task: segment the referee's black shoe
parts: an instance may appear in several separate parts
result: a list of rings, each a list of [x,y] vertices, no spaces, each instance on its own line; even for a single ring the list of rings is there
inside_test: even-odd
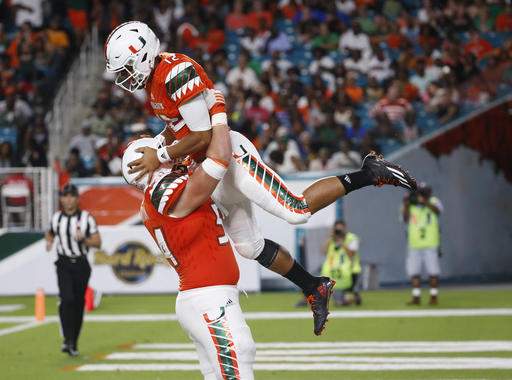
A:
[[[413,177],[411,177],[407,171],[396,164],[391,163],[383,159],[384,158],[373,151],[366,155],[363,161],[362,170],[367,170],[372,177],[373,183],[376,186],[390,185],[399,186],[409,190],[416,190],[417,186],[416,181]]]
[[[314,323],[314,335],[321,335],[326,323],[329,312],[329,302],[334,286],[336,282],[327,277],[321,277],[319,285],[313,290],[313,292],[306,297],[307,301],[310,305],[311,309],[313,313]]]
[[[70,356],[73,357],[75,357],[79,355],[79,351],[77,350],[76,345],[64,342],[61,347],[61,352],[66,353]]]

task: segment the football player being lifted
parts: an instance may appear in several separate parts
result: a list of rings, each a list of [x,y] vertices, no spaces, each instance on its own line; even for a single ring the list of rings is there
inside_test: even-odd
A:
[[[328,278],[313,276],[292,258],[288,251],[275,242],[263,237],[254,217],[251,203],[292,224],[306,223],[311,215],[352,191],[371,185],[380,186],[386,184],[403,187],[409,190],[416,187],[415,180],[403,169],[371,153],[365,157],[361,170],[341,176],[326,177],[314,182],[300,194],[293,193],[281,178],[263,162],[257,150],[251,142],[238,132],[231,131],[232,157],[226,174],[219,183],[212,197],[224,216],[223,224],[238,253],[247,258],[256,260],[263,266],[285,277],[301,288],[313,311],[314,323],[314,333],[318,335],[322,332],[328,315],[328,303],[334,282]],[[160,53],[159,40],[151,29],[144,23],[133,21],[122,24],[111,32],[105,44],[106,70],[116,75],[115,84],[130,92],[145,88],[153,113],[167,124],[165,130],[156,137],[161,146],[157,148],[149,146],[138,148],[144,156],[130,163],[130,174],[138,173],[136,180],[155,170],[162,164],[188,155],[200,164],[210,143],[212,126],[228,124],[223,94],[213,88],[213,84],[201,66],[187,55],[176,53]]]

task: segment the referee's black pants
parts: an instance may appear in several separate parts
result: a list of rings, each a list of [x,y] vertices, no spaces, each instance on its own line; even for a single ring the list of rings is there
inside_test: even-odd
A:
[[[60,256],[56,262],[60,301],[59,306],[59,314],[65,343],[76,347],[82,324],[85,304],[85,293],[91,273],[91,268],[88,261],[85,257],[76,258],[71,258]]]

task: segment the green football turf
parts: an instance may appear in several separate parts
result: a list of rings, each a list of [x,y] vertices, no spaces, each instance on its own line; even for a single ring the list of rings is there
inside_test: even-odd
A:
[[[131,352],[133,343],[168,343],[189,342],[187,338],[176,322],[85,322],[80,343],[81,357],[70,358],[59,352],[60,341],[58,324],[52,323],[0,337],[0,379],[158,379],[202,379],[198,372],[75,372],[75,368],[83,364],[130,363],[130,361],[105,361],[104,356],[113,352]],[[295,341],[432,341],[512,340],[512,317],[487,316],[481,317],[392,318],[333,319],[329,321],[326,332],[320,338],[312,335],[312,320],[248,320],[256,342]],[[361,372],[353,371],[285,372],[256,371],[256,379],[399,379],[512,379],[512,370],[454,370],[432,371],[416,371]],[[174,312],[174,296],[105,296],[100,307],[94,314],[121,314],[166,313]],[[444,290],[441,294],[441,304],[436,308],[497,308],[512,307],[512,290]],[[293,305],[299,299],[296,293],[264,293],[240,297],[244,311],[296,311]],[[341,310],[385,310],[406,309],[404,304],[410,295],[406,290],[369,292],[364,294],[364,305],[360,307],[351,307]],[[363,356],[387,356],[498,357],[512,358],[512,352],[456,353],[372,354]],[[26,308],[14,312],[0,313],[0,316],[30,315],[33,310],[33,297],[2,297],[0,304],[24,304]],[[56,311],[56,297],[47,297],[47,315],[54,315]],[[0,329],[13,326],[2,322]],[[433,309],[427,305],[415,309]]]

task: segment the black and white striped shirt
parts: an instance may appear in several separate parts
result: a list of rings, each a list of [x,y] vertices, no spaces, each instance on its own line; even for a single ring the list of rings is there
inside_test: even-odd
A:
[[[88,248],[85,244],[77,242],[76,237],[78,228],[86,238],[98,232],[97,224],[93,216],[88,211],[82,210],[77,210],[77,212],[71,215],[67,215],[61,211],[56,212],[51,219],[51,224],[49,232],[55,237],[57,253],[61,256],[74,257],[78,257],[86,255],[88,252]]]

